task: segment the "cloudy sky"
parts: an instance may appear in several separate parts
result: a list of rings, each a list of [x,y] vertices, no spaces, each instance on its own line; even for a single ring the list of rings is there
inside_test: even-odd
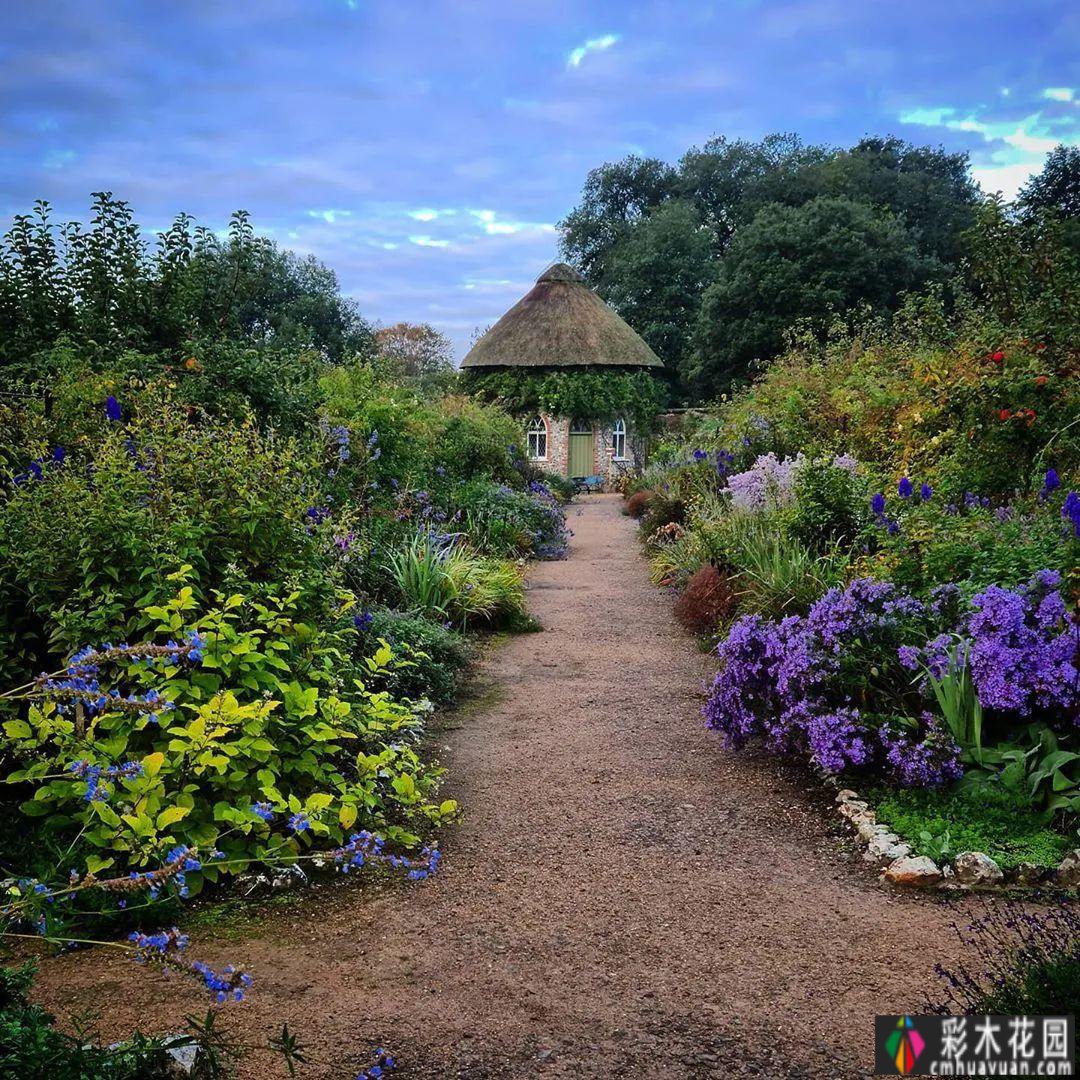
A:
[[[299,252],[313,252],[337,270],[343,287],[373,320],[430,321],[451,336],[462,353],[474,329],[492,323],[556,254],[556,222],[573,206],[588,168],[633,152],[674,159],[715,133],[756,139],[771,131],[796,131],[808,140],[846,145],[866,133],[887,133],[967,151],[982,187],[1012,194],[1056,143],[1080,144],[1080,6],[1073,0],[859,0],[580,0],[123,0],[36,0],[8,7],[0,40],[0,224],[46,197],[63,217],[82,217],[92,190],[107,189],[132,202],[146,227],[160,229],[180,209],[217,228],[234,208],[249,208],[258,227]]]

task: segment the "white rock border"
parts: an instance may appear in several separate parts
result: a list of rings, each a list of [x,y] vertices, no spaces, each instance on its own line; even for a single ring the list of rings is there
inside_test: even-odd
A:
[[[837,790],[834,801],[839,814],[855,832],[864,861],[881,870],[880,880],[897,886],[957,890],[1029,887],[1044,887],[1070,889],[1080,886],[1080,847],[1068,853],[1055,870],[1025,862],[1005,873],[992,858],[981,852],[960,852],[951,863],[939,865],[928,857],[913,855],[910,845],[877,821],[874,809],[851,788],[841,788],[839,779],[821,770],[819,774],[827,786]]]

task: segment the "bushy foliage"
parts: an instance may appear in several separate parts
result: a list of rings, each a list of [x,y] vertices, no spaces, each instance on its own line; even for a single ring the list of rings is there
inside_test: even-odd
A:
[[[713,634],[717,632],[734,606],[735,596],[725,574],[712,565],[705,565],[691,577],[675,604],[674,615],[681,625],[695,635]]]
[[[108,646],[77,655],[62,676],[42,682],[26,715],[3,723],[9,753],[20,766],[4,780],[33,790],[22,812],[43,819],[45,829],[78,832],[95,852],[85,858],[91,873],[116,865],[120,870],[140,869],[177,845],[225,852],[225,859],[201,870],[210,879],[300,843],[302,834],[339,842],[358,821],[406,843],[415,842],[416,821],[437,820],[443,811],[431,804],[439,770],[421,764],[415,749],[422,718],[384,694],[363,688],[364,668],[348,664],[348,635],[320,630],[295,618],[295,596],[250,603],[238,595],[219,599],[217,607],[199,615],[191,587],[185,585],[170,602],[145,608],[148,629],[142,646]],[[377,675],[391,663],[392,650],[377,646],[365,668]],[[166,637],[192,645],[160,653],[153,646]]]
[[[365,685],[372,690],[386,690],[396,699],[406,699],[416,702],[426,698],[438,705],[449,705],[456,697],[460,677],[469,662],[468,652],[462,636],[441,623],[420,615],[381,609],[366,618],[359,616],[363,628],[353,652],[372,652],[381,641],[389,644],[393,657],[388,667],[365,673]]]
[[[474,371],[466,373],[465,386],[477,397],[495,403],[517,416],[531,416],[541,411],[564,418],[583,417],[604,421],[625,420],[638,435],[646,435],[654,430],[658,415],[668,400],[665,384],[645,370],[623,371],[614,369],[601,371],[540,370]]]
[[[529,555],[544,559],[565,558],[567,551],[567,534],[565,516],[557,498],[543,482],[533,479],[524,490],[482,480],[474,480],[457,488],[453,500],[460,516],[454,519],[463,526],[473,544],[485,553],[506,557]]]
[[[963,155],[912,145],[895,138],[864,138],[848,150],[806,145],[792,135],[771,135],[757,143],[718,137],[688,151],[676,166],[634,156],[593,170],[586,179],[580,203],[563,222],[563,252],[682,378],[682,392],[710,396],[744,374],[751,360],[771,360],[782,348],[784,334],[804,318],[819,324],[867,302],[887,312],[896,306],[903,289],[959,266],[964,253],[963,233],[972,223],[978,195]]]

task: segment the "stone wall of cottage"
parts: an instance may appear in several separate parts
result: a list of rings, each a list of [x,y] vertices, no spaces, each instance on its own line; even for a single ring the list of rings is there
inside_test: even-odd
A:
[[[636,438],[628,425],[626,443],[626,458],[615,459],[613,453],[613,424],[594,422],[592,426],[594,435],[593,473],[602,476],[610,483],[623,473],[633,471],[644,466],[644,441]],[[547,426],[547,458],[535,463],[547,471],[567,475],[569,467],[569,436],[571,424],[570,419],[541,414]]]

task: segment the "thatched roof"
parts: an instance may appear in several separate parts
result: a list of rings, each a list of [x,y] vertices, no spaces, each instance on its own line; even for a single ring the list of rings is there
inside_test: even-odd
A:
[[[571,266],[557,262],[543,273],[529,293],[510,309],[476,344],[462,361],[462,368],[527,367],[663,367],[663,362],[631,327],[588,288],[581,276]]]

